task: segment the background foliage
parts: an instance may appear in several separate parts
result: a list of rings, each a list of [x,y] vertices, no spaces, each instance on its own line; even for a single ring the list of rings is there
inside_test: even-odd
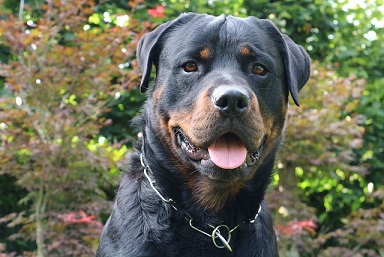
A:
[[[243,16],[252,15],[273,20],[279,28],[308,50],[313,61],[311,80],[301,93],[302,105],[298,108],[292,105],[289,110],[285,144],[279,154],[273,184],[268,195],[275,221],[281,256],[384,256],[384,174],[383,140],[384,134],[384,78],[383,1],[322,1],[220,0],[206,1],[170,0],[162,1],[122,0],[104,1],[80,0],[20,1],[0,0],[0,256],[94,256],[102,226],[109,214],[119,175],[118,169],[125,165],[124,154],[131,149],[136,136],[129,126],[129,120],[138,113],[145,97],[138,93],[139,72],[135,58],[135,47],[142,34],[186,11]]]

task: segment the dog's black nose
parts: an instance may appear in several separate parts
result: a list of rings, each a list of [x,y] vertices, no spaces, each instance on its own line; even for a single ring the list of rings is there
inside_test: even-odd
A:
[[[234,117],[239,116],[246,113],[249,109],[250,101],[251,97],[247,90],[239,86],[235,86],[223,85],[215,88],[211,96],[213,102],[216,108],[224,115],[230,117]]]

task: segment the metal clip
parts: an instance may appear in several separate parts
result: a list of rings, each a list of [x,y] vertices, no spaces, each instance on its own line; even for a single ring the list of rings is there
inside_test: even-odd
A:
[[[232,251],[232,249],[230,245],[229,245],[231,238],[231,231],[228,226],[224,225],[218,225],[213,231],[211,236],[212,238],[213,244],[218,248],[222,249],[223,248],[227,248],[231,253]],[[227,230],[228,237],[226,240],[223,236],[220,230],[222,228],[225,228],[223,229]],[[218,244],[216,240],[217,238],[221,240],[222,245]]]

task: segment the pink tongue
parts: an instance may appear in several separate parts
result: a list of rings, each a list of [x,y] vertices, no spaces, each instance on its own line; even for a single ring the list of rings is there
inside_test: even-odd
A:
[[[237,136],[233,135],[229,135],[227,134],[218,139],[218,140],[208,147],[208,151],[212,161],[219,167],[225,169],[234,169],[241,166],[245,162],[246,158],[247,150],[245,146]]]

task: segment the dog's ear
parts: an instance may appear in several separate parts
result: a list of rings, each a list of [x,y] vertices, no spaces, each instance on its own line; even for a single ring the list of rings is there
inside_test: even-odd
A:
[[[308,80],[310,75],[310,60],[309,56],[302,46],[297,45],[293,40],[284,34],[281,34],[284,42],[284,47],[282,50],[282,55],[284,59],[287,83],[292,97],[296,105],[298,106],[300,105],[298,93],[301,90]]]
[[[140,92],[143,93],[147,90],[150,78],[152,67],[153,61],[154,63],[154,58],[158,56],[159,52],[159,48],[158,44],[160,38],[167,29],[171,24],[171,20],[161,25],[157,28],[151,32],[144,35],[140,40],[137,47],[137,56],[142,73],[142,77],[140,87]]]
[[[144,35],[140,40],[137,47],[137,55],[139,63],[142,73],[142,78],[140,86],[140,92],[143,93],[148,89],[152,67],[152,64],[157,62],[161,49],[161,44],[162,36],[168,31],[172,28],[188,21],[197,15],[193,13],[187,13],[179,16],[179,17],[172,21],[167,22],[161,25],[157,28],[151,32]]]
[[[298,106],[300,105],[298,93],[306,83],[308,81],[310,74],[310,60],[309,56],[302,46],[297,45],[293,40],[286,35],[280,32],[272,22],[268,20],[263,20],[261,21],[267,23],[268,31],[274,40],[279,46],[280,52],[282,56],[285,67],[285,71],[286,77],[287,82],[290,93],[296,105]]]

